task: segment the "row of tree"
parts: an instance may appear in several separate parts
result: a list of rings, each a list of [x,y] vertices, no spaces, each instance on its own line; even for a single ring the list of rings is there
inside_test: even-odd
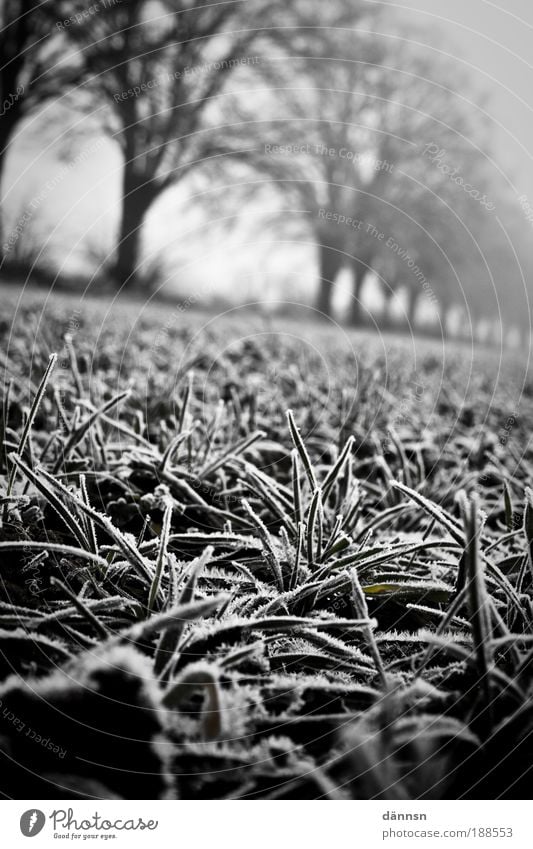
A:
[[[530,277],[527,227],[505,178],[495,166],[488,143],[491,127],[477,95],[475,102],[459,65],[439,52],[424,50],[396,24],[394,38],[384,32],[383,15],[372,3],[310,0],[238,0],[226,3],[189,0],[102,0],[88,8],[84,0],[3,0],[1,30],[0,180],[6,153],[24,119],[49,101],[83,113],[82,132],[109,133],[123,153],[121,221],[111,274],[119,287],[139,282],[141,231],[148,212],[165,191],[199,173],[214,183],[234,184],[224,203],[237,209],[257,198],[258,184],[273,188],[286,206],[298,211],[297,229],[316,244],[319,271],[317,305],[323,313],[331,314],[333,288],[342,268],[351,269],[353,290],[351,321],[361,321],[361,288],[370,278],[380,285],[387,301],[402,288],[408,293],[408,318],[413,321],[421,298],[432,302],[445,329],[450,308],[460,303],[476,316],[529,328],[527,294]],[[287,228],[287,218],[279,217],[277,227]]]

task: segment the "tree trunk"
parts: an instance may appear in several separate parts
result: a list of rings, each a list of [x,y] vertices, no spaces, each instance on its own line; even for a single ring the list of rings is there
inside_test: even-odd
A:
[[[352,269],[352,297],[350,305],[349,318],[350,324],[354,326],[360,326],[362,323],[361,294],[363,285],[369,270],[369,265],[364,261],[354,256],[351,261]]]
[[[15,127],[19,120],[19,111],[14,104],[0,119],[0,198],[3,183],[4,171],[8,153],[9,143]],[[4,234],[3,219],[0,213],[0,263],[4,261]]]
[[[344,257],[342,251],[335,246],[319,242],[318,246],[319,254],[319,284],[316,308],[323,316],[332,317],[332,307],[333,287],[339,272],[344,262]]]
[[[2,139],[2,135],[0,132],[0,199],[2,193],[4,169],[7,151],[6,146]],[[3,204],[0,204],[0,268],[4,264],[6,257],[4,249],[4,225],[3,216],[1,211],[3,208]]]
[[[381,318],[381,325],[383,329],[390,329],[392,326],[391,305],[395,292],[388,286],[383,290],[384,303]]]
[[[448,338],[449,332],[449,321],[450,305],[446,303],[441,303],[439,312],[441,328],[442,338],[444,339]]]
[[[142,179],[132,174],[126,163],[124,169],[122,203],[122,214],[114,273],[115,281],[119,288],[125,286],[132,289],[138,281],[142,225],[147,212],[158,192],[155,186],[149,182],[143,184]]]
[[[518,327],[518,340],[520,349],[526,351],[530,350],[531,340],[531,332],[530,328],[528,323],[528,325],[522,325]]]
[[[413,328],[415,324],[416,314],[417,307],[420,295],[420,290],[414,287],[410,287],[407,294],[408,300],[407,309],[407,313],[408,323],[409,329]]]

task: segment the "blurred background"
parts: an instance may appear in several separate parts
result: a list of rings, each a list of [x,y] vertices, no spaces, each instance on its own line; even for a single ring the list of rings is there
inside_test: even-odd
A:
[[[526,347],[530,340],[533,204],[533,80],[528,48],[533,27],[533,7],[525,0],[508,0],[505,10],[483,0],[412,1],[407,5],[357,0],[236,0],[214,4],[205,0],[51,0],[3,0],[0,15],[0,183],[2,192],[0,277],[3,283],[174,301],[184,310],[246,304],[268,314],[324,316],[348,325],[411,331]]]

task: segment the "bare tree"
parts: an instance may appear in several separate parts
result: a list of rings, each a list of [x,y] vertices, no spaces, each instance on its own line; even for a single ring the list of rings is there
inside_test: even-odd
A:
[[[289,23],[276,41],[277,52],[271,50],[258,71],[262,85],[257,94],[260,111],[250,99],[236,95],[226,104],[232,122],[218,142],[219,172],[231,174],[235,160],[249,167],[251,175],[275,185],[286,206],[291,207],[291,227],[299,207],[303,238],[310,235],[316,246],[319,271],[318,309],[325,314],[331,313],[332,287],[341,268],[350,262],[354,198],[359,188],[358,159],[364,135],[360,122],[368,98],[363,79],[364,55],[370,60],[374,41],[356,28],[361,22],[374,20],[375,11],[364,2],[323,4],[306,0],[291,4]],[[251,200],[247,187],[238,187],[239,202]]]
[[[464,94],[468,90],[456,66],[423,52],[406,41],[379,39],[372,33],[376,12],[354,6],[352,19],[365,27],[330,27],[306,57],[295,56],[294,61],[261,68],[270,95],[260,117],[237,102],[233,109],[238,118],[235,142],[236,155],[245,156],[253,168],[271,179],[299,208],[316,245],[319,273],[317,307],[322,313],[331,314],[333,286],[342,267],[350,267],[354,283],[349,319],[355,324],[361,322],[361,290],[370,272],[387,273],[385,291],[407,288],[409,318],[414,318],[422,292],[433,288],[443,321],[454,299],[454,264],[468,265],[468,251],[462,258],[456,249],[457,225],[464,217],[483,220],[488,211],[470,195],[487,200],[488,183],[486,154],[477,146],[485,128]],[[399,249],[388,248],[389,238]],[[416,264],[417,274],[409,273]]]
[[[354,243],[354,289],[352,320],[357,321],[362,275],[382,264],[387,270],[387,287],[392,291],[401,287],[407,288],[409,322],[414,322],[418,302],[424,291],[438,305],[444,325],[453,290],[454,264],[468,262],[468,251],[460,252],[457,232],[464,217],[483,219],[488,215],[486,208],[471,196],[476,195],[488,203],[488,159],[478,145],[485,137],[484,124],[464,95],[469,89],[457,68],[448,61],[425,54],[416,47],[401,41],[392,42],[382,41],[374,52],[380,54],[369,73],[372,84],[369,89],[368,126],[375,129],[369,140],[368,156],[375,167],[365,187],[365,194],[358,206],[372,225]]]
[[[4,0],[0,7],[0,181],[3,176],[7,152],[16,130],[24,119],[36,108],[42,106],[46,100],[57,97],[60,92],[75,81],[76,69],[66,56],[58,30],[53,27],[56,17],[53,0]]]
[[[531,256],[531,243],[530,226],[511,188],[502,177],[494,188],[496,203],[494,212],[482,219],[470,216],[467,221],[471,244],[470,253],[475,259],[461,277],[465,307],[470,325],[475,326],[481,320],[491,325],[494,333],[498,333],[504,343],[511,329],[518,331],[521,337],[522,344],[529,344],[531,329],[531,299],[533,295],[533,264]]]
[[[124,159],[122,187],[122,212],[115,271],[118,284],[131,284],[138,274],[141,226],[148,210],[162,193],[216,153],[221,132],[218,99],[229,77],[260,64],[261,57],[252,53],[254,45],[266,41],[263,29],[278,5],[261,0],[248,0],[235,3],[212,3],[205,0],[150,0],[131,0],[127,3],[108,4],[79,27],[68,27],[68,34],[78,50],[86,70],[85,88],[91,92],[111,133],[121,147]],[[65,14],[72,4],[64,5]]]

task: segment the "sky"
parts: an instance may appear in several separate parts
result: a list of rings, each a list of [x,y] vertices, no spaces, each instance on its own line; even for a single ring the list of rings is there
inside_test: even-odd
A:
[[[449,37],[450,44],[458,47],[457,59],[465,64],[473,82],[488,92],[488,112],[494,123],[494,137],[498,161],[519,192],[533,197],[533,56],[531,48],[533,41],[533,2],[529,0],[508,0],[497,2],[485,0],[421,0],[412,0],[406,3],[379,3],[394,8],[397,14],[427,28],[427,42],[430,46]]]
[[[465,68],[474,89],[484,92],[486,101],[482,107],[490,117],[491,135],[490,142],[494,152],[494,165],[503,172],[519,199],[524,194],[533,207],[533,42],[533,0],[508,0],[496,2],[489,0],[415,0],[407,2],[376,2],[368,0],[369,4],[389,9],[404,23],[413,22],[413,40],[418,40],[418,33],[423,29],[425,45],[430,49],[447,51]],[[341,282],[337,296],[338,303],[342,305],[350,298],[350,281],[345,277]],[[403,302],[395,304],[397,315],[403,311]],[[369,289],[367,285],[367,299],[372,307]]]
[[[415,0],[403,3],[368,0],[369,4],[391,8],[389,31],[394,32],[394,14],[409,26],[412,21],[412,39],[417,40],[421,31],[428,50],[446,50],[466,68],[475,90],[488,93],[486,110],[491,120],[491,141],[495,150],[495,165],[503,171],[519,197],[524,194],[533,203],[533,57],[530,52],[533,41],[533,0],[505,0],[505,4],[488,0]],[[7,214],[13,228],[28,201],[39,193],[43,198],[37,214],[44,243],[59,246],[67,268],[75,268],[81,240],[88,240],[95,255],[111,247],[118,218],[121,159],[115,147],[108,141],[96,146],[90,140],[83,143],[87,152],[83,162],[68,168],[54,189],[43,194],[43,185],[61,168],[52,149],[47,149],[40,136],[35,140],[36,121],[21,137],[11,151],[3,189]],[[216,277],[218,285],[227,291],[235,290],[236,278],[242,291],[268,293],[273,298],[284,295],[284,287],[291,286],[304,292],[314,269],[311,248],[296,248],[283,256],[264,234],[250,235],[250,228],[238,229],[222,241],[209,235],[201,219],[187,213],[186,199],[178,192],[167,195],[149,218],[146,229],[148,250],[156,252],[163,244],[179,257],[179,272],[171,283],[179,288],[181,281],[197,286]],[[194,243],[196,238],[204,240],[203,249],[182,253],[180,245]]]

